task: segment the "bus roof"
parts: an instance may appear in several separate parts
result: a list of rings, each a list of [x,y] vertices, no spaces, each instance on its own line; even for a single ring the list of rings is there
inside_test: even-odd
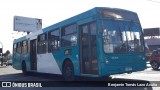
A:
[[[47,27],[42,30],[46,31],[50,31],[49,30],[54,28],[55,29],[69,24],[74,23],[79,20],[89,17],[99,14],[101,12],[97,12],[104,9],[106,10],[110,10],[111,11],[112,10],[123,11],[132,13],[137,14],[133,12],[128,10],[121,9],[115,8],[101,7],[96,7],[94,8],[89,10],[77,15],[65,20],[60,22]]]
[[[47,27],[41,30],[37,31],[34,32],[28,35],[22,37],[18,39],[16,39],[15,38],[14,43],[16,43],[20,41],[26,40],[27,38],[37,35],[41,33],[51,31],[49,30],[57,29],[57,28],[65,26],[76,22],[82,19],[89,18],[87,17],[95,16],[99,14],[101,10],[107,10],[112,11],[113,10],[127,12],[135,14],[137,13],[134,13],[134,12],[122,9],[115,8],[101,7],[96,7],[94,8],[89,10],[77,15],[62,21]]]

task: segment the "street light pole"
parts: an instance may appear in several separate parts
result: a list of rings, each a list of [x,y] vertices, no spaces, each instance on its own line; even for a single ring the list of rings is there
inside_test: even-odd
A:
[[[1,54],[1,67],[3,64],[3,45],[0,41],[0,43],[2,47],[2,52],[0,52]]]

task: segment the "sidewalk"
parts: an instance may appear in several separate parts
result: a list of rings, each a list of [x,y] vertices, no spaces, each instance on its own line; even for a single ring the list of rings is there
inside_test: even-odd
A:
[[[0,63],[0,68],[4,68],[8,66],[5,65],[1,66],[1,65]]]
[[[3,66],[1,66],[1,61],[0,64],[0,68],[6,67],[5,61],[4,63],[3,61]]]
[[[3,65],[1,67],[1,61],[0,63],[0,68],[3,68],[7,67],[6,64],[6,62],[3,62]]]

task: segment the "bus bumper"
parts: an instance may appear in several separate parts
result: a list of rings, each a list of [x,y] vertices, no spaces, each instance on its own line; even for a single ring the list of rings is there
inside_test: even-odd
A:
[[[130,73],[133,72],[142,71],[146,69],[147,68],[145,63],[138,64],[128,65],[107,65],[106,63],[102,63],[101,66],[102,66],[100,71],[99,74],[100,72],[100,77],[113,75],[116,74]]]

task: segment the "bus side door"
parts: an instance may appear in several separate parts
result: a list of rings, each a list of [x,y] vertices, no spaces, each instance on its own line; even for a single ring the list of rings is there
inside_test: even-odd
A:
[[[98,73],[98,68],[97,53],[97,48],[96,33],[96,22],[90,22],[92,23],[85,24],[81,26],[80,27],[80,40],[79,38],[80,44],[80,59],[81,73],[84,74],[93,74],[97,75]]]
[[[30,64],[31,70],[37,70],[37,52],[36,48],[37,44],[36,45],[37,40],[35,39],[33,40],[31,40],[30,43]]]

